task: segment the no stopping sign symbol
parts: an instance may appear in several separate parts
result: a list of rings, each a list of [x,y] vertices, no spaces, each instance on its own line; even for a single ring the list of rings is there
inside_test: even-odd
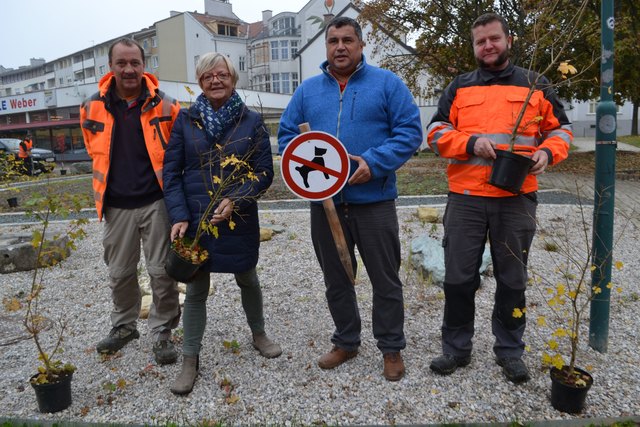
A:
[[[289,143],[283,151],[281,163],[281,172],[284,182],[291,191],[298,196],[313,201],[318,201],[328,199],[340,191],[346,183],[349,175],[350,164],[347,151],[340,141],[330,134],[319,131],[311,131],[300,134]]]

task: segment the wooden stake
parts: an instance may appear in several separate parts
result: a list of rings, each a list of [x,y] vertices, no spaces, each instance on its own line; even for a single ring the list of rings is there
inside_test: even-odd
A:
[[[330,228],[341,262],[352,284],[355,285],[355,281],[351,259],[347,246],[345,237],[337,213],[332,197],[331,197],[322,201],[323,206]],[[302,133],[308,132],[311,130],[308,123],[299,124],[299,128]]]

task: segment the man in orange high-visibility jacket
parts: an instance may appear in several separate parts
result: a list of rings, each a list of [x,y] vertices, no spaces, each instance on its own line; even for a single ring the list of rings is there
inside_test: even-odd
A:
[[[28,175],[33,175],[33,161],[32,156],[33,142],[30,134],[27,134],[24,139],[20,142],[19,147],[18,157],[22,160],[24,173]]]
[[[566,159],[573,136],[571,126],[557,97],[546,79],[542,78],[529,100],[518,133],[515,147],[528,150],[534,163],[522,187],[522,193],[514,194],[488,184],[496,149],[508,147],[510,136],[536,74],[510,63],[509,56],[512,41],[507,24],[501,16],[491,13],[479,17],[472,26],[474,54],[479,65],[477,70],[456,77],[445,90],[439,102],[438,109],[428,128],[428,142],[436,154],[449,159],[448,176],[450,193],[443,221],[444,226],[445,278],[444,282],[445,304],[442,328],[442,354],[432,360],[430,368],[439,374],[447,375],[470,363],[474,330],[475,293],[480,285],[479,269],[487,237],[490,243],[496,282],[496,292],[492,320],[492,331],[495,338],[493,350],[498,364],[508,380],[517,383],[529,380],[529,372],[521,358],[525,346],[522,338],[526,326],[525,316],[517,318],[513,316],[514,309],[525,309],[525,291],[527,279],[527,258],[536,227],[537,177],[549,165]]]
[[[178,103],[158,89],[158,80],[152,75],[144,72],[144,52],[141,46],[131,39],[120,39],[109,48],[109,63],[111,71],[99,80],[99,91],[83,103],[80,110],[80,119],[86,148],[93,161],[93,191],[99,219],[105,221],[103,238],[104,258],[108,268],[113,304],[111,315],[112,328],[107,337],[98,343],[96,348],[99,353],[111,354],[116,352],[133,339],[138,338],[137,322],[141,306],[141,295],[137,277],[141,239],[153,295],[148,324],[154,339],[153,351],[157,364],[174,363],[178,356],[171,338],[171,330],[178,325],[180,314],[177,283],[165,273],[164,261],[169,250],[170,225],[163,198],[162,175],[164,153],[174,121],[180,109]]]

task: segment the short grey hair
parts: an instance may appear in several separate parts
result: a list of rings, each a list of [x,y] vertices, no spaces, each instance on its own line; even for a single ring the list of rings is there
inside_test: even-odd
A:
[[[226,65],[232,78],[233,84],[235,86],[239,78],[239,77],[231,60],[226,56],[222,54],[213,52],[203,55],[198,61],[196,67],[196,80],[200,83],[201,76],[218,65],[223,61]]]

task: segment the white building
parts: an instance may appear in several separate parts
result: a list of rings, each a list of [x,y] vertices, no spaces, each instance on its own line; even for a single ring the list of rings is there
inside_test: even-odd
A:
[[[324,33],[322,29],[326,21],[336,14],[357,18],[359,11],[349,0],[334,0],[332,9],[327,7],[325,0],[311,0],[298,12],[285,11],[274,15],[271,10],[263,10],[261,22],[247,23],[234,14],[229,0],[204,0],[205,13],[171,11],[168,17],[144,29],[102,42],[69,55],[48,62],[40,58],[32,58],[29,65],[13,70],[0,66],[0,136],[21,138],[30,131],[37,146],[65,153],[83,152],[84,147],[79,122],[79,106],[84,98],[95,92],[97,81],[108,72],[108,48],[116,40],[124,37],[136,39],[145,49],[146,70],[159,78],[163,90],[172,85],[176,87],[174,97],[186,105],[192,100],[184,86],[191,86],[199,94],[195,79],[195,65],[202,54],[214,51],[227,55],[236,66],[240,77],[237,87],[259,100],[258,104],[272,135],[276,134],[279,117],[290,95],[304,79],[320,72],[319,65],[325,58]],[[570,104],[567,112],[574,125],[576,136],[595,136],[595,102]],[[400,36],[390,35],[383,50],[385,55],[410,54],[414,51]],[[618,110],[618,135],[630,134],[632,105],[627,103]],[[435,110],[435,100],[417,99],[424,128]],[[369,63],[377,66],[382,58],[374,56],[373,46],[366,45],[364,51]],[[371,28],[363,25],[365,40]]]

